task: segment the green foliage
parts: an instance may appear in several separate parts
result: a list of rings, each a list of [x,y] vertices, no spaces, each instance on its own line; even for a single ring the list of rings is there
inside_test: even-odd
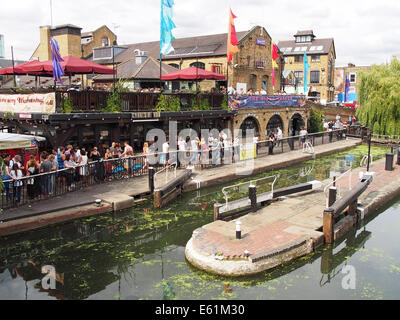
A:
[[[373,65],[370,70],[366,71],[360,73],[360,82],[359,95],[360,105],[356,114],[359,120],[363,125],[368,127],[372,124],[374,133],[385,135],[400,135],[400,61],[394,57],[389,65]]]
[[[107,103],[105,107],[105,108],[102,109],[103,112],[110,113],[118,113],[122,112],[122,100],[120,96],[120,92],[116,88],[107,98]]]
[[[209,103],[208,98],[201,98],[201,96],[197,95],[193,98],[191,102],[191,110],[194,111],[210,110],[212,109]]]
[[[67,114],[68,114],[72,113],[73,109],[73,105],[72,100],[68,98],[64,98],[63,103],[62,101],[63,108],[63,112]]]
[[[324,113],[321,111],[316,110],[313,108],[312,107],[310,114],[310,120],[309,133],[315,133],[322,132],[323,130],[323,123]]]
[[[164,111],[168,111],[172,112],[181,110],[181,106],[180,99],[178,96],[166,96],[168,95],[161,94],[158,101],[155,111],[160,112]]]
[[[225,94],[222,102],[221,107],[223,110],[230,110],[228,104],[228,98]]]

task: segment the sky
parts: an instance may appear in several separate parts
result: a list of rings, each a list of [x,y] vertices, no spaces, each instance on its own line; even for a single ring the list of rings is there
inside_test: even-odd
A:
[[[256,25],[262,25],[276,43],[282,40],[292,40],[295,33],[299,30],[313,30],[317,38],[334,38],[336,51],[336,66],[344,66],[350,63],[362,66],[366,65],[388,63],[393,55],[400,55],[400,0],[338,0],[332,1],[318,0],[175,0],[174,13],[174,21],[177,27],[172,33],[177,38],[222,33],[227,32],[229,7],[237,17],[235,21],[237,31],[249,30]],[[11,45],[14,49],[15,60],[28,60],[39,43],[39,26],[50,25],[73,24],[82,28],[82,32],[92,31],[103,25],[107,26],[118,35],[118,45],[159,40],[160,28],[160,0],[85,0],[20,0],[16,1],[0,0],[0,33],[5,37],[5,57],[11,59]],[[49,7],[52,1],[52,15]]]

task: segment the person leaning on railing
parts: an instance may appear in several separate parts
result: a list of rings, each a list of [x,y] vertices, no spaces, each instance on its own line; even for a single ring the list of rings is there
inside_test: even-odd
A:
[[[23,185],[23,183],[21,179],[23,178],[23,174],[21,169],[20,168],[17,163],[14,163],[13,167],[10,171],[10,175],[13,180],[13,202],[15,202],[16,206],[20,206],[19,205],[21,201],[21,193]]]
[[[34,199],[38,196],[40,195],[40,179],[38,176],[37,178],[32,177],[32,178],[27,180],[27,193],[30,201]],[[34,176],[40,173],[40,166],[33,155],[31,155],[29,160],[27,164],[27,176]]]
[[[10,160],[8,159],[4,159],[4,165],[2,169],[1,175],[2,177],[2,181],[7,181],[12,179],[10,175],[10,167],[9,169],[10,164]],[[10,187],[13,185],[9,183],[11,182],[3,182],[6,195],[6,202],[11,202],[12,198],[11,200]]]
[[[71,155],[69,154],[67,155],[66,156],[66,160],[64,161],[64,165],[66,169],[70,169],[66,172],[66,179],[67,187],[68,191],[72,191],[72,183],[74,179],[76,164],[73,160],[72,162]]]

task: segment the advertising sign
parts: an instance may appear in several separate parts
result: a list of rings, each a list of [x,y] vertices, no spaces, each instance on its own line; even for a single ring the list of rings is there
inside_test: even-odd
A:
[[[256,44],[259,45],[263,46],[267,46],[267,41],[264,39],[256,38]]]
[[[264,96],[258,95],[260,96],[240,96],[236,97],[230,96],[229,99],[230,105],[232,109],[249,108],[286,107],[297,107],[305,105],[305,98],[302,96],[298,96],[294,95],[290,96],[286,95],[279,96]]]
[[[55,113],[56,105],[55,93],[35,94],[0,94],[0,112],[25,113],[23,114],[38,113]]]

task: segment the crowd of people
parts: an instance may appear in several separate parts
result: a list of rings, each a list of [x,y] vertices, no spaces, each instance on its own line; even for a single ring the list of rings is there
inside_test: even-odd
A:
[[[3,193],[7,202],[14,203],[18,206],[21,202],[21,195],[24,185],[26,185],[26,194],[30,200],[49,197],[55,192],[55,187],[62,186],[67,191],[71,191],[79,184],[79,188],[87,188],[89,176],[101,181],[107,179],[111,179],[114,172],[122,171],[125,178],[133,177],[138,168],[146,170],[151,165],[167,166],[176,162],[179,166],[198,165],[202,168],[241,161],[241,145],[252,143],[259,149],[259,136],[253,137],[251,141],[232,136],[223,130],[209,133],[209,135],[199,137],[195,134],[191,137],[176,136],[173,147],[168,139],[160,145],[157,141],[145,142],[141,151],[135,154],[134,149],[126,142],[122,144],[114,142],[101,153],[96,146],[87,151],[86,148],[69,145],[65,147],[60,147],[56,150],[44,151],[39,154],[32,154],[24,164],[23,158],[18,154],[13,157],[9,154],[3,154],[3,166],[1,170],[1,174],[4,185]],[[266,144],[268,148],[268,154],[273,154],[274,147],[280,144],[283,137],[282,129],[279,127],[267,132]],[[121,160],[117,167],[115,160]]]

